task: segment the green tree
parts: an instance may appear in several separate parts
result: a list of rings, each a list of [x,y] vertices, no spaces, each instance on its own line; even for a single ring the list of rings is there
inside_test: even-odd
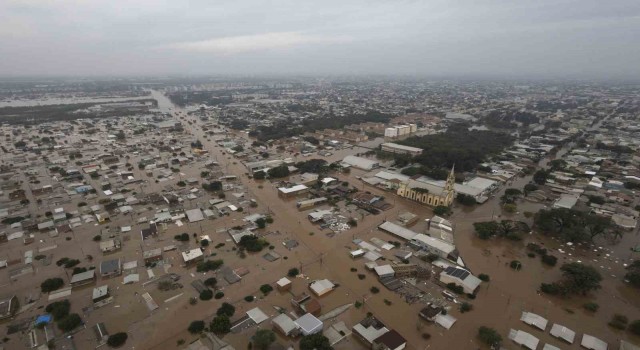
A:
[[[60,278],[50,278],[41,283],[41,289],[42,293],[48,293],[56,290],[60,288],[64,285],[64,281]]]
[[[544,185],[546,182],[548,177],[548,173],[544,170],[539,170],[535,172],[533,176],[533,180],[536,184],[540,185]]]
[[[299,270],[296,268],[291,268],[290,270],[289,268],[287,275],[290,277],[295,277],[299,275]]]
[[[223,316],[231,317],[234,315],[235,311],[235,307],[232,305],[228,303],[224,302],[218,309],[216,312],[216,315],[221,316],[225,315]]]
[[[488,327],[482,326],[478,328],[478,338],[484,343],[490,346],[499,346],[502,341],[502,338],[498,332],[494,329]]]
[[[213,293],[210,289],[206,289],[201,292],[200,292],[199,296],[200,300],[207,301],[207,300],[211,300],[213,297]]]
[[[257,180],[264,180],[266,177],[266,173],[263,171],[258,171],[253,174],[253,178]]]
[[[73,330],[82,324],[82,321],[79,315],[75,313],[73,313],[68,315],[62,319],[57,323],[59,329],[65,332],[69,332]]]
[[[261,329],[256,331],[252,338],[252,342],[254,347],[260,350],[267,350],[270,346],[276,339],[275,333],[271,330],[267,329]]]
[[[47,313],[51,314],[55,321],[60,320],[69,315],[70,309],[70,305],[69,301],[65,299],[65,300],[54,302],[47,305],[45,309]]]
[[[441,216],[448,215],[450,212],[450,208],[446,206],[440,205],[433,208],[433,213],[436,215]]]
[[[268,174],[270,178],[282,178],[288,176],[289,176],[290,172],[287,165],[283,165],[276,167],[268,170]]]
[[[629,324],[628,330],[632,333],[636,335],[640,336],[640,320],[635,320]]]
[[[196,334],[200,333],[204,330],[205,326],[205,322],[200,320],[196,320],[198,321],[192,321],[189,326],[188,329],[188,331],[192,334]]]
[[[120,347],[125,344],[128,338],[128,334],[124,332],[118,332],[120,333],[111,334],[107,340],[107,345],[114,348]]]
[[[231,324],[229,317],[225,315],[220,315],[222,316],[218,316],[214,317],[209,327],[210,331],[216,334],[225,334],[230,332]]]
[[[266,226],[266,219],[264,218],[260,218],[256,220],[256,224],[259,229],[264,229]]]
[[[627,272],[625,275],[625,280],[629,281],[630,284],[638,288],[640,288],[640,260],[635,260],[634,262],[630,264],[627,268]]]
[[[329,350],[333,349],[330,344],[329,339],[321,333],[317,333],[311,335],[303,336],[300,340],[300,350]]]

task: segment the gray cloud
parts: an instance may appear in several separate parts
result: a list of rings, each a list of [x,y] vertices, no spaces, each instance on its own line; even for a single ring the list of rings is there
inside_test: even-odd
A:
[[[609,2],[589,0],[557,0],[521,1],[504,0],[344,1],[247,1],[91,0],[0,0],[0,75],[211,74],[385,74],[530,77],[640,78],[640,44],[640,1],[630,0]]]

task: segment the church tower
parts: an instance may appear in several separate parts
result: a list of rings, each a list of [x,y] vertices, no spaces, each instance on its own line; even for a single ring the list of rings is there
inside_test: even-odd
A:
[[[455,195],[455,191],[454,187],[455,183],[455,173],[454,171],[455,165],[453,165],[451,170],[447,178],[446,183],[444,190],[445,200],[445,205],[448,206],[452,205]]]

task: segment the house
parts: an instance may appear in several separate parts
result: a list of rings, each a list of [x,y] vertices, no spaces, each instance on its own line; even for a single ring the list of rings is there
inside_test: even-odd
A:
[[[96,303],[109,297],[109,290],[108,285],[102,285],[104,286],[97,287],[93,289],[92,298],[93,302]]]
[[[308,313],[295,320],[294,322],[298,327],[303,335],[305,336],[317,333],[322,332],[323,326],[323,322],[311,314]]]
[[[548,321],[548,320],[536,314],[528,312],[522,312],[520,320],[527,324],[535,327],[543,331],[545,331]]]
[[[191,265],[204,260],[204,256],[202,251],[199,247],[188,251],[182,252],[183,262],[184,260],[185,265]]]
[[[271,322],[275,329],[285,336],[289,336],[293,334],[298,328],[297,324],[286,314],[283,313],[273,318]]]
[[[309,188],[305,185],[299,184],[300,185],[296,185],[289,187],[279,187],[278,189],[278,193],[279,197],[284,198],[291,198],[308,192]]]
[[[407,154],[412,156],[416,156],[422,153],[423,149],[409,146],[402,145],[394,143],[381,143],[381,151],[397,154]]]
[[[318,280],[314,281],[309,284],[309,288],[319,297],[328,293],[332,291],[335,287],[335,285],[330,281],[326,279],[322,279],[324,280]]]
[[[162,260],[162,250],[159,248],[155,248],[157,249],[154,249],[143,251],[143,257],[145,264],[151,264],[158,261]]]
[[[11,317],[18,311],[19,305],[18,298],[14,295],[7,298],[0,299],[0,321]]]
[[[121,249],[121,243],[119,239],[109,239],[111,240],[101,241],[99,245],[100,249],[103,254],[107,254]]]
[[[536,337],[524,331],[511,329],[508,337],[515,343],[523,347],[527,348],[531,350],[536,350],[540,340]]]
[[[581,346],[584,348],[591,350],[607,350],[609,345],[605,342],[597,338],[587,334],[584,334],[582,339],[581,342]]]
[[[86,271],[81,273],[75,274],[71,277],[71,279],[70,283],[72,287],[76,287],[84,285],[93,283],[96,279],[95,270],[88,270]]]
[[[422,309],[419,313],[419,316],[425,320],[432,322],[435,322],[436,316],[442,313],[443,308],[432,304],[428,304],[427,306]]]
[[[374,317],[372,316],[366,318],[357,324],[353,326],[352,330],[354,335],[360,340],[368,347],[372,347],[373,341],[389,331],[384,324]]]
[[[157,236],[158,231],[157,230],[157,226],[155,223],[151,223],[150,225],[149,223],[149,227],[141,230],[141,235],[143,240],[147,239],[153,236]]]
[[[282,292],[290,290],[292,285],[292,282],[288,279],[284,277],[283,277],[276,282],[276,284],[278,291]]]
[[[395,275],[395,272],[391,265],[387,264],[387,265],[376,266],[374,269],[379,279],[392,277]]]
[[[406,339],[403,337],[396,331],[392,329],[375,339],[372,344],[372,348],[378,350],[401,350],[405,348],[407,344]]]
[[[111,260],[103,261],[100,266],[100,273],[102,277],[111,277],[116,276],[121,274],[121,263],[120,259],[115,259]]]
[[[552,328],[551,329],[550,334],[555,337],[563,340],[570,344],[573,344],[575,337],[576,333],[572,330],[561,325],[557,324],[553,324]]]
[[[107,340],[109,336],[109,335],[104,325],[105,324],[101,322],[96,324],[93,328],[94,333],[99,344],[104,344]]]
[[[196,340],[195,340],[187,346],[182,349],[184,350],[235,350],[235,348],[213,334],[209,332],[205,332]]]
[[[481,280],[473,275],[468,271],[464,269],[459,267],[450,266],[443,270],[440,274],[440,282],[445,283],[443,284],[453,283],[459,286],[463,287],[464,292],[468,294],[474,294],[478,288],[481,282]]]
[[[348,167],[353,167],[358,168],[364,170],[372,170],[379,167],[379,163],[376,161],[360,157],[349,155],[344,158],[342,162],[343,166]]]

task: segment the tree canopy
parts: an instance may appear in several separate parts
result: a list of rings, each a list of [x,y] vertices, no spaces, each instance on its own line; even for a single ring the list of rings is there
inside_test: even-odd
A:
[[[321,333],[317,333],[311,335],[303,336],[300,340],[300,350],[329,350],[333,349],[330,344],[328,338]]]
[[[513,142],[513,137],[505,133],[491,131],[469,130],[469,125],[463,123],[449,127],[447,131],[443,133],[421,136],[414,136],[398,142],[402,144],[423,149],[423,153],[414,158],[418,163],[429,168],[443,168],[450,169],[454,164],[457,170],[464,171],[472,171],[489,155],[498,153]]]
[[[552,209],[542,210],[535,214],[534,222],[535,226],[544,234],[559,238],[564,241],[576,242],[592,242],[595,237],[602,235],[608,234],[612,225],[610,218],[593,215],[592,214],[571,209],[557,208]]]
[[[478,338],[484,343],[491,346],[499,345],[502,341],[502,338],[498,332],[494,329],[488,327],[482,326],[478,328]]]
[[[270,178],[282,178],[288,176],[289,176],[290,172],[287,165],[283,165],[276,167],[268,170],[268,174]]]
[[[600,284],[602,277],[598,271],[594,267],[580,263],[575,262],[571,263],[566,263],[560,268],[563,274],[562,280],[549,284],[542,283],[541,290],[549,294],[556,294],[564,296],[571,295],[585,295],[589,292],[601,288]]]
[[[252,338],[252,342],[254,347],[260,350],[267,350],[273,342],[275,342],[276,338],[275,334],[272,330],[268,329],[261,329],[256,331]]]

